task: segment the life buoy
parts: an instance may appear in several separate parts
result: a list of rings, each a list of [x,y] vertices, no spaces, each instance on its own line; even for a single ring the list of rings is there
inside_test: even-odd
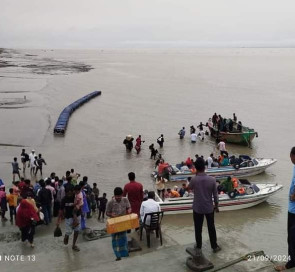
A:
[[[238,193],[242,195],[245,194],[245,188],[242,187],[238,189]]]

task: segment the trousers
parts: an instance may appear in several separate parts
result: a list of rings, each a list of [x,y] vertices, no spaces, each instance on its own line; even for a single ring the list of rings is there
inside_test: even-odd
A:
[[[214,221],[214,212],[207,214],[202,214],[196,213],[194,210],[193,215],[195,230],[195,236],[196,244],[197,248],[201,249],[202,247],[202,229],[203,225],[204,217],[206,217],[208,230],[211,247],[213,249],[217,247],[217,239],[215,226]]]

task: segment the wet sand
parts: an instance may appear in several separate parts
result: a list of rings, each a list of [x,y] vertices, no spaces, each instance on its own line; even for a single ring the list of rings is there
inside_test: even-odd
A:
[[[88,65],[81,63],[69,61],[65,62],[66,61],[57,60],[53,58],[39,57],[38,55],[30,54],[23,54],[20,52],[15,50],[7,49],[0,48],[0,68],[13,67],[19,69],[29,69],[31,73],[36,74],[48,74],[53,75],[74,73],[87,72],[94,68]]]

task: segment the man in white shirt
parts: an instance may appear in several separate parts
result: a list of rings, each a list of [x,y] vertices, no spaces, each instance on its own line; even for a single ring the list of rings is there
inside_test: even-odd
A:
[[[196,133],[192,133],[191,136],[191,141],[192,143],[196,143],[197,139],[197,134]]]
[[[225,144],[225,142],[221,140],[218,144],[218,147],[220,151],[226,151]]]
[[[200,130],[199,132],[199,136],[200,140],[202,140],[203,141],[205,137],[205,131],[204,130]]]
[[[222,155],[224,152],[228,157],[228,152],[226,151],[225,142],[221,140],[218,144],[218,147]]]
[[[209,157],[207,159],[207,163],[208,169],[212,167],[213,159],[213,154],[211,153]]]
[[[140,210],[140,216],[143,223],[146,212],[147,213],[159,212],[161,211],[159,203],[154,200],[155,198],[155,192],[153,191],[149,191],[148,194],[148,198],[147,200],[142,202]],[[150,217],[149,215],[146,219],[146,224],[148,225],[150,222]]]
[[[35,169],[35,156],[36,158],[35,150],[32,150],[30,154],[29,155],[29,163],[30,171],[31,175],[33,173],[34,175]]]

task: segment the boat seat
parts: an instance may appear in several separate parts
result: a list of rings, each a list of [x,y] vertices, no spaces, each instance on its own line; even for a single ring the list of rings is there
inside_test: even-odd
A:
[[[161,224],[164,212],[162,210],[161,212],[147,213],[146,214],[145,213],[144,220],[140,226],[140,239],[142,242],[142,233],[144,228],[146,232],[147,242],[147,246],[150,247],[150,235],[152,231],[155,231],[156,233],[156,237],[159,238],[160,238],[160,242],[162,246],[162,241]],[[147,220],[148,217],[151,220]]]

